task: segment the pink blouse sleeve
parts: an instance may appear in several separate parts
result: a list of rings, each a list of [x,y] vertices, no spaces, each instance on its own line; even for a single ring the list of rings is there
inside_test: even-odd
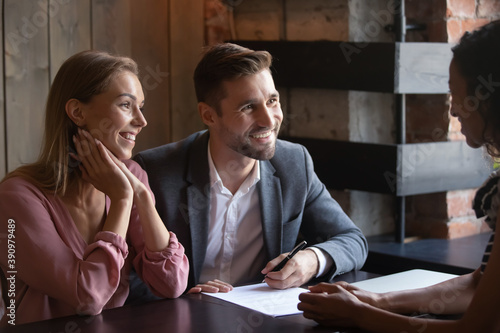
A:
[[[0,185],[0,233],[6,236],[11,230],[15,244],[15,259],[14,266],[9,266],[7,254],[7,239],[0,241],[0,264],[5,271],[15,269],[17,281],[53,298],[63,301],[73,307],[79,314],[98,314],[114,294],[119,284],[121,270],[128,252],[127,244],[121,236],[108,232],[101,232],[96,235],[94,244],[87,245],[77,232],[68,230],[75,227],[68,213],[62,210],[31,184],[18,178],[12,178]],[[15,227],[8,230],[9,220]]]
[[[141,224],[135,208],[133,207],[129,229],[128,236],[136,253],[133,263],[137,273],[155,295],[168,298],[174,298],[179,296],[186,290],[189,270],[189,263],[184,251],[184,247],[179,243],[175,234],[170,231],[170,241],[168,246],[163,251],[157,252],[150,251],[145,247],[143,234]],[[147,175],[143,169],[134,161],[126,161],[125,163],[130,170],[149,190],[154,201],[154,196],[149,186]]]

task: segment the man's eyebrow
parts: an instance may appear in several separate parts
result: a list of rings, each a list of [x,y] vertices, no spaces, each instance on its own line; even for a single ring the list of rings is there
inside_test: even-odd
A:
[[[250,99],[243,101],[240,103],[239,103],[238,107],[242,107],[249,104],[255,104],[257,100],[258,99]]]
[[[243,101],[240,103],[239,103],[238,107],[242,107],[246,105],[258,103],[258,99],[249,99],[244,101]],[[269,95],[269,98],[275,98],[280,96],[279,93],[280,92],[274,92]]]

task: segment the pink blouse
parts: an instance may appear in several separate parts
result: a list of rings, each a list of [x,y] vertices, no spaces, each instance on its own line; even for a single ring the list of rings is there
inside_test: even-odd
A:
[[[24,179],[18,178],[11,178],[0,184],[0,266],[6,278],[4,289],[8,294],[3,297],[7,301],[5,311],[0,326],[6,326],[15,314],[15,324],[19,324],[75,314],[98,314],[104,309],[123,306],[129,292],[129,274],[132,264],[139,275],[157,296],[171,298],[179,297],[187,287],[189,265],[182,246],[171,231],[169,245],[162,252],[151,252],[145,248],[141,224],[134,205],[132,211],[126,240],[113,232],[103,231],[97,233],[93,243],[89,244],[83,239],[67,209],[59,197],[42,191]],[[149,188],[146,173],[133,161],[127,161],[125,165]],[[108,210],[111,202],[107,197],[106,206]],[[15,304],[15,312],[11,304]]]

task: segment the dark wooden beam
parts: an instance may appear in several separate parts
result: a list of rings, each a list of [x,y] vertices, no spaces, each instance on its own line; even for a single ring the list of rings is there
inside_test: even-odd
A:
[[[353,189],[371,192],[386,193],[391,193],[395,194],[397,183],[394,184],[397,165],[397,145],[385,145],[329,140],[302,138],[285,138],[283,139],[302,144],[307,148],[312,157],[316,173],[321,180],[328,188],[341,190],[346,189]],[[389,181],[385,179],[389,176]]]
[[[355,43],[320,41],[309,42],[295,41],[233,41],[238,44],[256,50],[266,50],[274,56],[273,73],[276,85],[286,87],[325,88],[331,89],[388,92],[394,90],[394,67],[395,43]]]
[[[469,148],[463,141],[447,142],[438,142],[411,144],[378,144],[316,139],[289,137],[284,139],[304,145],[310,153],[313,159],[316,173],[322,181],[328,188],[341,190],[348,189],[391,194],[398,196],[404,196],[471,188],[475,188],[481,185],[490,174],[492,169],[484,158],[481,150]]]
[[[250,41],[239,40],[231,42],[256,50],[266,50],[274,56],[273,72],[275,81],[277,86],[290,87],[315,88],[395,93],[426,93],[431,94],[448,92],[448,69],[451,58],[450,45],[445,43],[365,43],[322,41]]]

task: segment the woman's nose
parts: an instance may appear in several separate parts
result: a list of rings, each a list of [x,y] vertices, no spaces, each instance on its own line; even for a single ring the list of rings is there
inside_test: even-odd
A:
[[[147,122],[142,111],[138,106],[135,112],[135,118],[134,116],[135,123],[133,124],[139,126],[143,127],[147,126]]]

